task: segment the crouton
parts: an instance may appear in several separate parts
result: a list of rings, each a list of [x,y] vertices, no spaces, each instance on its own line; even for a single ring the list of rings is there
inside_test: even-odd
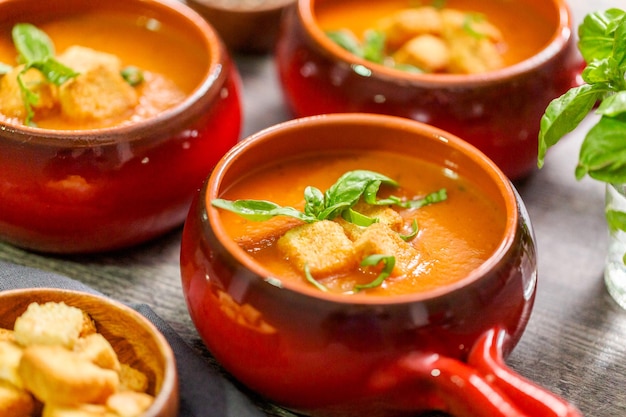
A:
[[[62,113],[70,119],[85,120],[101,120],[122,114],[138,104],[138,94],[121,76],[122,63],[118,56],[80,46],[73,46],[57,57],[60,62],[76,71],[80,74],[65,83],[59,88],[59,98]]]
[[[428,72],[440,72],[446,70],[450,61],[450,52],[448,44],[442,38],[428,34],[425,34],[414,37],[403,45],[393,56],[394,61],[399,64],[405,64],[414,66]]]
[[[432,34],[437,35],[441,34],[443,28],[441,16],[438,10],[434,7],[428,6],[401,10],[379,20],[375,27],[385,33],[386,44],[390,51],[394,51],[408,41],[416,36],[424,34]]]
[[[138,392],[146,392],[148,388],[148,379],[146,375],[140,371],[126,364],[121,364],[119,373],[120,383],[120,390],[126,390]]]
[[[138,104],[138,93],[123,78],[120,73],[104,65],[99,65],[84,72],[64,83],[59,89],[59,100],[61,107],[61,111],[64,116],[74,120],[102,120],[123,114]]]
[[[42,402],[69,405],[83,403],[103,404],[109,396],[116,392],[119,382],[118,372],[101,368],[71,351],[61,346],[52,346],[34,345],[25,348],[18,370],[26,389]]]
[[[477,38],[467,34],[462,36],[457,37],[452,44],[451,42],[449,72],[469,74],[481,73],[500,68],[504,66],[504,62],[496,44],[485,38]]]
[[[90,404],[70,405],[60,405],[50,403],[52,404],[46,404],[43,409],[42,417],[121,417],[110,411],[103,405]]]
[[[359,203],[352,208],[359,213],[371,218],[376,218],[378,222],[386,225],[396,232],[400,232],[403,225],[403,218],[397,211],[388,206],[380,206],[361,203]],[[355,241],[363,232],[366,228],[347,221],[342,218],[338,218],[334,221],[341,225],[349,239]]]
[[[355,255],[353,242],[345,235],[342,227],[334,221],[324,220],[295,227],[284,234],[277,242],[278,249],[294,267],[302,272],[307,265],[312,275],[316,277],[324,277],[349,271],[358,265],[358,261]]]
[[[5,381],[21,389],[25,388],[18,373],[18,368],[22,355],[22,350],[18,345],[13,342],[4,340],[0,340],[0,381]]]
[[[139,417],[150,407],[153,402],[154,398],[150,395],[138,392],[125,391],[114,394],[107,399],[106,405],[108,409],[114,412],[117,416],[124,417]]]
[[[393,230],[386,225],[381,223],[376,223],[367,227],[355,242],[355,248],[360,260],[372,254],[379,254],[393,256],[395,257],[395,266],[392,275],[396,276],[405,274],[414,269],[417,265],[419,261],[419,254],[413,246],[402,239],[397,232]]]
[[[0,328],[0,341],[15,341],[14,333],[13,330],[2,328]]]
[[[34,400],[29,393],[5,381],[0,381],[0,416],[21,417],[29,417],[34,412],[35,406]]]
[[[100,367],[106,369],[110,369],[119,372],[120,370],[120,363],[116,353],[110,343],[99,333],[95,333],[79,339],[74,346],[74,351],[87,360]]]
[[[18,83],[18,75],[23,69],[23,65],[14,68],[9,72],[0,78],[0,113],[9,118],[16,118],[22,120],[26,119],[27,113],[22,91]],[[36,103],[31,103],[32,109],[36,111],[50,110],[56,105],[58,89],[55,85],[47,82],[43,74],[37,69],[31,68],[21,76],[22,80],[28,89],[37,95],[38,99]]]
[[[84,329],[85,319],[83,311],[77,308],[61,303],[48,302],[43,304],[31,303],[23,314],[16,319],[14,326],[14,334],[16,342],[23,346],[27,346],[36,344],[51,345],[60,345],[72,349]]]

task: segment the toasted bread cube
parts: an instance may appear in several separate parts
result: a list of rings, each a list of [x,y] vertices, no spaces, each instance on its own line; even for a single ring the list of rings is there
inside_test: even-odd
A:
[[[144,373],[137,369],[132,367],[127,364],[121,364],[119,373],[120,381],[120,390],[123,391],[125,390],[137,392],[146,392],[148,388],[148,377]]]
[[[0,381],[0,416],[21,417],[29,417],[34,412],[35,406],[34,400],[28,392],[13,385],[5,381]]]
[[[106,406],[93,404],[67,405],[60,405],[51,403],[45,405],[43,409],[42,417],[120,417],[114,413],[109,411]]]
[[[82,357],[88,360],[101,368],[114,370],[116,372],[120,370],[120,364],[116,353],[110,343],[100,333],[95,333],[79,339],[74,346],[74,350]]]
[[[357,266],[358,262],[355,257],[354,246],[352,242],[346,235],[340,225],[333,221],[324,220],[295,227],[286,232],[277,242],[278,248],[290,263],[300,271],[304,271],[306,264],[314,277],[324,277],[349,271]]]
[[[15,340],[14,334],[13,330],[2,328],[0,328],[0,341],[10,341],[14,342]]]
[[[118,56],[80,46],[72,46],[59,56],[58,60],[80,74],[61,86],[59,90],[59,97],[62,113],[70,119],[85,120],[100,120],[122,114],[133,107],[138,103],[138,96],[135,90],[121,76],[122,63]]]
[[[479,39],[467,35],[459,36],[451,45],[449,72],[462,73],[468,74],[481,73],[501,68],[504,66],[504,61],[496,45],[486,38]]]
[[[413,246],[402,239],[397,232],[385,225],[380,223],[376,223],[367,227],[355,243],[355,248],[361,259],[373,254],[379,254],[395,257],[395,266],[392,275],[396,276],[406,274],[417,266],[419,261],[419,254]]]
[[[18,76],[23,69],[23,65],[14,68],[4,76],[0,76],[0,113],[9,118],[16,118],[24,120],[27,114],[22,91],[18,83]],[[45,79],[44,75],[37,69],[31,68],[21,76],[22,80],[28,89],[38,96],[38,102],[31,104],[34,111],[53,109],[56,103],[57,88],[54,84],[48,83]]]
[[[38,344],[45,345],[60,345],[71,349],[79,338],[84,325],[85,320],[83,311],[75,307],[69,306],[64,303],[47,302],[43,304],[31,303],[23,314],[16,319],[14,326],[14,336],[18,344],[25,346]]]
[[[81,46],[74,45],[69,47],[61,54],[57,56],[58,61],[70,68],[76,72],[81,73],[86,72],[99,66],[103,66],[118,72],[122,70],[122,64],[121,60],[118,56],[104,52]]]
[[[24,388],[21,378],[18,373],[18,368],[22,355],[22,348],[13,342],[5,340],[0,340],[0,381],[5,381],[21,389]]]
[[[442,33],[444,37],[456,36],[455,33],[464,33],[474,37],[485,37],[494,42],[502,42],[503,38],[502,34],[498,28],[485,19],[480,15],[469,13],[454,9],[446,8],[441,10]]]
[[[427,72],[440,72],[445,71],[449,64],[450,60],[450,50],[448,44],[440,37],[428,34],[424,34],[415,37],[408,41],[393,54],[393,58],[396,63],[412,65]]]
[[[103,404],[109,396],[116,392],[119,382],[118,372],[101,368],[81,356],[61,346],[52,346],[34,345],[25,348],[18,370],[26,389],[42,402],[69,405],[84,403]]]
[[[424,34],[432,34],[437,35],[441,34],[443,27],[441,16],[439,12],[435,7],[429,6],[414,8],[404,9],[394,13],[379,20],[376,25],[377,29],[385,33],[386,44],[390,51],[394,51],[399,48],[405,43],[416,36]]]
[[[397,211],[388,206],[383,206],[371,205],[363,203],[358,203],[353,209],[362,214],[371,218],[376,218],[378,222],[387,225],[393,230],[398,232],[402,229],[403,223],[403,218]],[[349,239],[354,241],[365,231],[366,227],[356,225],[341,218],[334,220],[341,225]]]
[[[120,73],[104,65],[100,65],[93,68],[64,83],[59,89],[59,100],[63,115],[73,120],[102,120],[123,114],[137,105],[139,99],[136,91],[123,78]]]
[[[151,395],[143,393],[130,391],[125,391],[114,394],[108,398],[106,405],[108,409],[114,412],[117,416],[124,417],[140,417],[153,403],[154,399]]]

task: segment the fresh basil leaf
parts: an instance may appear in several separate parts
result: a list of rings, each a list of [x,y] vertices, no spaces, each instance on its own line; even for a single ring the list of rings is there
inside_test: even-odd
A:
[[[304,210],[306,214],[317,218],[319,214],[324,208],[324,194],[320,190],[315,187],[307,186],[304,192],[305,204],[305,208]]]
[[[578,47],[585,61],[589,63],[595,60],[605,59],[612,55],[614,46],[614,34],[618,26],[626,13],[622,10],[614,8],[603,11],[599,11],[586,15],[578,29],[579,38]]]
[[[624,140],[624,132],[626,132],[626,114],[619,117],[609,117],[603,116],[596,125],[591,128],[587,134],[581,146],[578,165],[575,174],[577,179],[580,179],[586,175],[598,180],[605,182],[621,183],[626,182],[626,140]]]
[[[348,209],[355,204],[348,201],[341,201],[337,202],[337,203],[324,208],[318,215],[317,218],[319,220],[331,220],[341,214],[344,210]]]
[[[330,39],[344,49],[353,54],[357,56],[362,58],[364,55],[363,50],[359,41],[356,37],[351,31],[347,30],[338,30],[334,31],[327,31],[326,34]]]
[[[596,111],[597,114],[604,115],[610,117],[614,117],[624,113],[626,113],[626,91],[620,91],[616,93],[609,96],[604,99]]]
[[[601,84],[590,85],[585,84],[573,88],[558,98],[551,101],[546,109],[544,114],[541,119],[540,125],[538,155],[538,165],[541,169],[543,165],[546,153],[548,148],[554,145],[566,134],[572,131],[584,119],[595,104],[604,94],[610,90],[608,86]]]
[[[407,242],[414,239],[417,235],[419,233],[419,229],[418,224],[416,219],[413,219],[412,225],[412,230],[410,234],[406,235],[400,234],[400,238]]]
[[[26,64],[44,60],[55,55],[54,45],[46,33],[31,24],[25,23],[17,23],[12,30],[12,38],[19,55],[19,62]]]
[[[405,201],[400,204],[399,203],[400,207],[405,208],[416,209],[428,205],[441,202],[447,200],[447,189],[443,188],[439,190],[429,194],[424,197],[420,199],[412,200]]]
[[[0,75],[3,75],[9,73],[13,68],[13,67],[7,64],[0,62]]]
[[[620,71],[617,62],[611,57],[600,60],[595,60],[591,62],[586,66],[581,75],[582,78],[586,83],[591,84],[606,83],[608,88],[612,88],[610,84],[619,76]]]
[[[134,87],[140,84],[144,81],[144,76],[142,70],[134,66],[127,66],[122,69],[120,73],[123,78],[130,86]]]
[[[382,64],[384,60],[385,54],[385,37],[384,32],[380,31],[373,30],[369,30],[365,32],[362,50],[363,50],[363,58],[369,61],[376,63]]]
[[[310,271],[310,268],[308,264],[304,264],[304,271],[306,280],[320,290],[320,291],[327,292],[329,291],[329,289],[318,281],[313,277]]]
[[[383,268],[377,278],[369,283],[354,286],[354,291],[360,291],[364,289],[368,289],[377,287],[381,285],[387,277],[391,275],[395,266],[395,257],[386,255],[374,254],[368,256],[361,261],[361,266],[376,266],[382,262],[383,264]]]
[[[214,199],[211,203],[213,206],[227,210],[237,214],[249,220],[256,221],[264,221],[277,216],[284,216],[293,217],[308,222],[312,222],[316,220],[315,218],[290,207],[282,207],[272,202],[261,200],[240,200],[232,201],[221,199]]]
[[[341,213],[343,219],[358,226],[366,227],[378,222],[378,218],[369,217],[350,208],[349,208]]]
[[[365,193],[368,188],[373,184],[379,183],[397,187],[398,184],[393,180],[381,174],[372,171],[364,170],[350,171],[341,176],[336,183],[331,186],[325,193],[325,205],[327,209],[333,207],[353,207]],[[334,217],[326,217],[331,219]]]
[[[39,70],[46,78],[49,82],[59,86],[66,82],[70,79],[75,77],[79,74],[70,68],[61,63],[52,57],[48,57],[41,61],[32,62],[28,66]]]
[[[611,232],[615,232],[619,231],[626,232],[626,213],[622,211],[616,210],[606,210],[605,215],[608,227]]]

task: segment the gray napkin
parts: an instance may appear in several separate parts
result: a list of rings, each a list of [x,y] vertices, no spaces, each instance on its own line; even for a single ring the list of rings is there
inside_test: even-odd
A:
[[[258,417],[266,415],[252,401],[248,396],[207,363],[201,356],[197,355],[171,327],[148,306],[144,304],[130,306],[141,313],[161,331],[170,344],[176,357],[180,386],[180,402],[179,417]],[[102,294],[80,282],[67,277],[33,268],[20,266],[0,261],[0,291],[21,288],[48,287],[82,291],[100,295]]]

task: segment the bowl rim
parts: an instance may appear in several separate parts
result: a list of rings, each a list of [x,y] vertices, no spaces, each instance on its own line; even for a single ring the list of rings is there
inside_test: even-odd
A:
[[[493,71],[474,74],[441,74],[413,73],[390,68],[383,65],[371,62],[350,53],[332,41],[317,24],[314,10],[316,0],[298,0],[296,12],[303,25],[305,31],[317,47],[339,61],[350,65],[353,69],[385,79],[404,80],[409,83],[436,86],[467,87],[502,82],[509,80],[540,67],[564,50],[573,37],[572,29],[573,23],[573,15],[565,0],[549,0],[554,6],[558,14],[559,21],[548,43],[538,52],[529,58]]]
[[[22,296],[26,296],[34,294],[41,294],[45,299],[47,294],[56,298],[64,298],[67,296],[78,296],[86,298],[91,302],[109,306],[133,317],[134,320],[139,322],[144,326],[149,329],[151,336],[164,356],[165,362],[165,367],[163,371],[163,380],[159,391],[155,396],[152,405],[140,417],[154,417],[161,416],[162,410],[168,408],[168,404],[172,397],[178,402],[178,378],[175,355],[171,346],[159,329],[146,317],[126,304],[106,296],[84,291],[60,288],[48,287],[38,287],[36,288],[19,288],[0,291],[0,299],[7,297]]]
[[[244,15],[247,14],[253,15],[257,13],[278,12],[296,1],[297,0],[270,0],[265,2],[261,2],[257,5],[250,7],[236,5],[234,6],[226,6],[221,0],[187,0],[187,3],[191,5],[197,5],[205,9],[236,14],[240,14]]]
[[[519,240],[518,223],[520,218],[519,205],[523,203],[517,194],[510,180],[484,153],[474,146],[450,133],[418,121],[390,115],[363,113],[335,113],[310,116],[289,120],[266,128],[242,140],[236,145],[218,162],[200,192],[200,222],[205,238],[209,229],[218,241],[237,262],[258,277],[263,284],[306,297],[347,305],[392,305],[431,300],[462,290],[489,275],[490,271],[495,270],[506,262],[508,254],[515,249],[515,242]],[[431,290],[410,294],[394,295],[393,297],[352,294],[348,297],[344,294],[324,293],[312,287],[307,287],[273,277],[272,273],[253,260],[233,239],[229,238],[219,219],[219,210],[213,206],[207,207],[207,201],[219,195],[223,179],[230,168],[242,153],[251,152],[263,146],[264,142],[271,140],[275,132],[296,132],[300,129],[322,125],[332,126],[341,123],[385,126],[395,129],[408,131],[425,136],[428,140],[432,140],[444,143],[463,153],[480,167],[486,173],[498,190],[504,201],[506,220],[503,239],[489,258],[465,277],[448,285]]]
[[[175,0],[132,0],[139,6],[161,14],[171,14],[187,23],[190,31],[195,31],[194,36],[198,38],[198,43],[208,54],[207,70],[195,89],[188,94],[182,102],[150,118],[127,124],[93,129],[65,130],[33,127],[0,120],[1,139],[12,139],[22,142],[76,147],[81,146],[98,146],[132,141],[144,138],[154,131],[162,132],[175,131],[177,127],[199,112],[193,109],[197,103],[210,103],[218,94],[227,76],[228,68],[225,64],[229,58],[220,38],[214,28],[197,12],[183,2]],[[23,0],[3,0],[2,3],[9,3],[6,7],[10,7],[10,3]]]

